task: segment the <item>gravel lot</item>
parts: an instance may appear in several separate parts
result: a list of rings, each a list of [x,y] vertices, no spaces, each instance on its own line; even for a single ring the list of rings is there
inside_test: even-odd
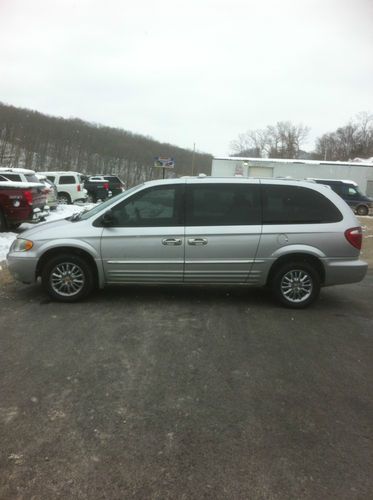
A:
[[[323,498],[354,499],[370,498],[373,490],[373,397],[372,393],[373,371],[373,269],[361,284],[325,289],[315,307],[300,312],[276,307],[267,291],[223,288],[111,287],[80,304],[69,305],[50,302],[39,287],[16,284],[3,268],[0,289],[1,330],[0,335],[0,499],[201,499],[256,499]],[[373,219],[361,218],[366,226],[364,256],[373,265]]]

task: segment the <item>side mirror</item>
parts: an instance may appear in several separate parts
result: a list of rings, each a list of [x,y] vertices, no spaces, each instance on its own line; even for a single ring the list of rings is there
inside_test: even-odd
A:
[[[112,226],[114,222],[115,218],[113,213],[111,210],[107,210],[109,211],[105,212],[101,219],[102,225],[106,227]]]

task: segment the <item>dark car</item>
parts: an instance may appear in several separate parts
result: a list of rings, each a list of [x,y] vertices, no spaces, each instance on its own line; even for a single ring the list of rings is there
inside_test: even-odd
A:
[[[122,193],[126,188],[125,184],[118,176],[112,175],[103,175],[104,179],[109,182],[109,189],[113,195],[111,196],[115,196]]]
[[[105,180],[103,176],[82,176],[84,184],[84,188],[87,190],[88,196],[88,201],[96,203],[96,202],[105,200],[112,195],[109,188],[109,181]]]
[[[0,231],[17,228],[22,222],[37,222],[43,220],[48,213],[46,205],[46,196],[43,184],[10,181],[5,177],[0,175]]]
[[[311,179],[317,183],[327,185],[341,197],[352,209],[359,216],[370,215],[373,213],[373,199],[363,194],[359,189],[358,185],[354,181],[348,180],[319,179]]]

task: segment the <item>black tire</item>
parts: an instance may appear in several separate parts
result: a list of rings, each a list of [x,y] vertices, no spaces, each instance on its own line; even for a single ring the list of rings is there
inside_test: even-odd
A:
[[[8,226],[4,215],[1,209],[0,210],[0,232],[5,232],[8,228]]]
[[[277,270],[274,275],[271,283],[271,287],[275,297],[281,304],[287,307],[297,309],[305,308],[314,302],[319,296],[321,285],[321,281],[319,273],[312,265],[305,262],[298,261],[286,263]]]
[[[89,263],[81,257],[71,254],[62,254],[51,258],[46,263],[41,272],[43,286],[46,291],[53,299],[63,302],[76,302],[88,296],[93,290],[95,286],[95,280],[93,271]]]
[[[365,216],[368,215],[369,211],[368,207],[364,205],[361,205],[357,207],[356,211],[357,215],[361,216]]]
[[[71,204],[71,198],[69,194],[67,193],[62,193],[58,194],[58,203],[61,204]]]
[[[11,223],[13,224],[9,224],[9,227],[14,230],[14,229],[18,229],[22,223]]]

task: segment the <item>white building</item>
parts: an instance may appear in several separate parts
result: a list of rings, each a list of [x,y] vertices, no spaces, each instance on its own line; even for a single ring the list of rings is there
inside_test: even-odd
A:
[[[361,190],[369,196],[373,196],[373,163],[363,163],[303,160],[230,157],[223,158],[214,158],[212,162],[211,176],[234,176],[239,175],[251,177],[291,177],[295,179],[317,178],[326,179],[353,180],[358,184]]]

